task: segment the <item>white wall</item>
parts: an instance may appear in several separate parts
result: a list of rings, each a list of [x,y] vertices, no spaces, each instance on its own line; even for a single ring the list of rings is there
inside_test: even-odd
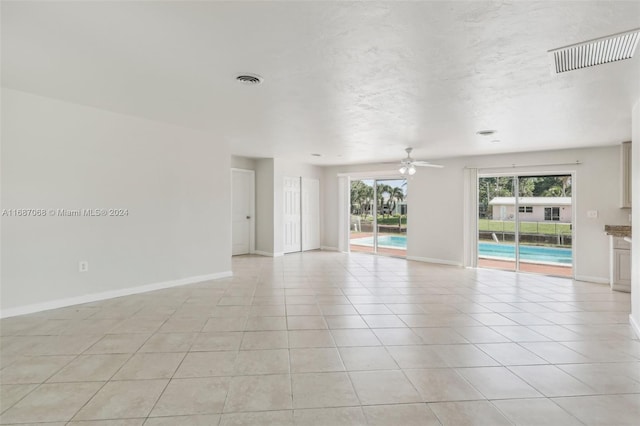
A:
[[[638,100],[633,108],[632,117],[632,199],[633,206],[632,215],[632,223],[634,224],[632,230],[632,288],[631,292],[632,304],[632,313],[630,319],[637,336],[640,338],[640,232],[637,230],[640,225],[640,186],[640,100]]]
[[[240,156],[235,156],[231,155],[231,167],[234,168],[249,170],[256,170],[256,159]]]
[[[274,255],[274,231],[273,227],[274,219],[274,159],[257,159],[255,171],[256,179],[256,252],[263,255]]]
[[[3,315],[26,311],[38,304],[56,305],[56,301],[107,292],[124,292],[133,287],[206,276],[230,275],[230,190],[230,154],[227,148],[199,132],[11,90],[4,89],[2,95],[2,209],[33,208],[54,209],[119,208],[128,209],[128,217],[2,217],[2,286],[1,290]],[[78,273],[78,264],[80,260],[89,262],[89,272]]]
[[[408,256],[463,265],[463,208],[464,166],[481,167],[481,173],[546,172],[565,172],[576,171],[576,180],[574,184],[577,237],[575,241],[576,259],[576,277],[583,279],[604,282],[608,281],[608,240],[603,231],[604,224],[628,224],[628,212],[619,208],[619,146],[599,148],[551,151],[530,153],[444,159],[436,162],[445,165],[444,169],[420,168],[408,184]],[[323,245],[338,247],[338,210],[337,191],[326,190],[324,210],[325,226]],[[324,173],[325,188],[337,187],[336,173],[390,170],[390,166],[378,164],[327,168]],[[580,159],[581,165],[507,169],[491,169],[491,167],[515,164],[542,164],[572,162]],[[599,210],[598,219],[588,219],[587,210]]]

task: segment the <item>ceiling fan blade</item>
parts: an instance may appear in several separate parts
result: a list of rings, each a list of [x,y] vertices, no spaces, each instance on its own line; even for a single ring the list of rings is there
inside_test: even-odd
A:
[[[445,167],[443,165],[435,164],[424,161],[414,161],[413,164],[414,166],[425,167],[441,168]]]

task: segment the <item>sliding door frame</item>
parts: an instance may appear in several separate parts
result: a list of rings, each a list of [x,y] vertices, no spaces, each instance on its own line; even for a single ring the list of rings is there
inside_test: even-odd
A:
[[[572,213],[571,217],[572,257],[572,273],[571,278],[574,279],[577,275],[577,256],[576,243],[578,239],[577,234],[576,218],[577,210],[576,206],[577,192],[577,171],[574,169],[561,171],[557,170],[553,171],[530,171],[491,172],[491,169],[478,169],[476,180],[476,203],[479,203],[479,183],[481,178],[498,177],[512,177],[514,179],[514,215],[515,219],[514,234],[515,265],[516,267],[515,272],[520,273],[528,273],[520,271],[520,258],[519,254],[520,248],[519,236],[520,232],[519,201],[519,177],[552,176],[571,176],[571,201]],[[479,216],[476,214],[476,231],[474,236],[469,241],[477,247],[479,242],[478,234],[479,226]],[[476,249],[476,263],[479,254]]]
[[[340,217],[346,217],[347,214],[350,219],[351,200],[350,195],[351,182],[359,180],[369,180],[373,181],[373,207],[372,211],[373,219],[373,252],[370,254],[379,255],[378,250],[377,204],[377,180],[406,180],[408,189],[409,181],[406,177],[401,175],[396,171],[382,171],[373,173],[342,173],[338,174],[338,178],[346,178],[346,197],[347,203]],[[346,241],[346,252],[351,253],[349,238],[349,232],[345,232]],[[341,228],[346,224],[350,224],[350,220],[339,221]],[[407,258],[407,255],[403,256],[389,256],[394,257]],[[339,231],[339,236],[345,231]]]

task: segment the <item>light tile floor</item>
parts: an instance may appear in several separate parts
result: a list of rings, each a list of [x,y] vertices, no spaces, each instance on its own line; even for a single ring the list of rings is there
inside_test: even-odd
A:
[[[640,425],[640,346],[628,324],[630,295],[610,291],[607,286],[559,278],[486,270],[470,270],[368,255],[314,252],[273,259],[249,256],[233,258],[234,278],[202,283],[1,320],[0,420],[2,424],[97,425],[480,425]]]

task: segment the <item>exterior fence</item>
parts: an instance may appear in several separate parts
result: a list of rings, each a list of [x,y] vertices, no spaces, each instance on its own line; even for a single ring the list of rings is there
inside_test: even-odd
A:
[[[572,247],[572,236],[563,234],[552,235],[542,234],[527,234],[519,233],[519,243],[527,243],[535,245],[548,245],[562,247]],[[515,233],[511,232],[501,232],[479,231],[479,239],[482,241],[496,241],[492,238],[494,233],[499,241],[502,242],[513,243],[515,240]]]
[[[572,224],[568,223],[562,223],[551,221],[546,221],[542,222],[520,222],[520,229],[519,231],[521,235],[527,234],[536,235],[558,235],[571,237],[572,233]],[[480,231],[507,233],[515,233],[515,221],[506,221],[483,219],[479,219],[478,226]]]

